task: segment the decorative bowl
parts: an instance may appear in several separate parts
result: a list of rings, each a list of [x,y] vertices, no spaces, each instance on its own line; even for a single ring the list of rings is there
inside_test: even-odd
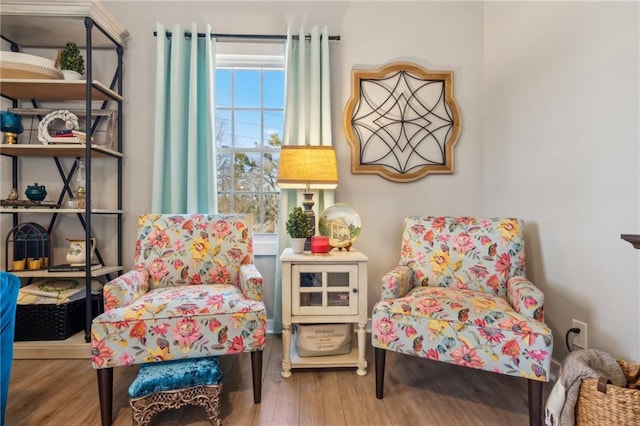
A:
[[[60,70],[56,69],[54,60],[18,52],[0,51],[0,78],[7,79],[64,79]]]

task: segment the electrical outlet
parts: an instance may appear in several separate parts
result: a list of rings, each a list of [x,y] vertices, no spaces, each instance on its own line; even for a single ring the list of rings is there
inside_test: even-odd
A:
[[[574,335],[573,342],[573,346],[583,349],[588,349],[587,329],[587,325],[585,322],[579,321],[575,319],[572,319],[572,327],[580,329],[580,333]]]

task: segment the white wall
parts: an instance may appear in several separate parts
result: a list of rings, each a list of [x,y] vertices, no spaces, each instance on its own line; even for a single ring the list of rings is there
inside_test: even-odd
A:
[[[361,216],[364,230],[355,245],[369,256],[369,307],[380,297],[380,277],[396,264],[399,254],[399,236],[402,217],[411,214],[513,215],[522,217],[527,223],[529,276],[547,293],[546,319],[555,331],[556,360],[565,356],[564,335],[572,317],[588,322],[590,344],[624,358],[640,359],[640,319],[638,315],[640,271],[638,252],[618,238],[621,233],[638,233],[640,190],[638,136],[638,3],[629,3],[414,2],[192,2],[102,1],[131,34],[125,54],[125,261],[132,259],[137,215],[150,209],[155,53],[154,23],[172,24],[211,23],[215,32],[284,34],[288,25],[328,25],[330,34],[341,34],[342,40],[331,44],[332,62],[334,141],[338,156],[340,179],[335,201],[349,203]],[[455,151],[455,174],[430,176],[413,183],[393,183],[375,175],[352,175],[350,152],[342,130],[342,112],[350,93],[351,68],[368,66],[377,67],[398,60],[412,61],[432,69],[454,70],[455,94],[463,115],[462,133]],[[271,284],[275,258],[258,258],[258,266]],[[272,312],[272,292],[267,293],[268,310]]]
[[[401,218],[410,214],[482,214],[482,43],[482,8],[480,3],[435,3],[361,2],[108,2],[104,5],[132,33],[125,53],[125,179],[126,185],[124,202],[126,211],[125,259],[132,259],[135,217],[150,208],[155,52],[154,32],[156,21],[168,26],[174,23],[186,24],[210,22],[214,31],[219,33],[286,34],[287,25],[300,26],[327,25],[330,33],[340,35],[343,41],[331,43],[333,98],[333,136],[338,158],[340,182],[336,192],[336,201],[350,204],[361,216],[364,230],[354,246],[369,255],[369,305],[380,299],[380,277],[396,264],[399,256]],[[392,183],[374,175],[351,175],[350,149],[342,129],[342,112],[350,93],[351,68],[355,66],[379,66],[397,60],[410,60],[428,68],[454,70],[456,97],[462,107],[463,125],[461,138],[456,147],[456,174],[430,176],[417,182],[404,184]],[[262,258],[257,260],[260,271],[276,258]],[[272,313],[272,291],[266,297],[268,313]],[[388,19],[397,15],[399,8],[406,10],[402,19]],[[266,283],[273,283],[273,277],[265,276]]]
[[[589,345],[627,359],[640,359],[639,272],[638,253],[619,234],[639,232],[639,181],[638,170],[639,148],[639,10],[637,2],[499,3],[485,4],[484,33],[485,128],[484,137],[485,168],[484,211],[489,215],[506,213],[524,218],[528,240],[528,275],[544,290],[546,297],[546,319],[555,332],[555,359],[562,359],[567,352],[563,337],[573,318],[588,322]]]
[[[397,262],[401,219],[410,214],[516,215],[527,222],[529,276],[547,293],[546,319],[555,331],[556,360],[565,357],[564,334],[574,318],[588,322],[591,345],[630,359],[640,359],[639,278],[638,253],[618,235],[639,232],[638,121],[638,3],[542,2],[273,2],[108,2],[104,3],[132,34],[126,54],[126,181],[134,183],[125,191],[126,227],[130,241],[135,224],[134,216],[149,209],[151,157],[155,23],[211,23],[215,32],[284,34],[287,25],[328,25],[331,34],[340,34],[343,40],[331,44],[332,62],[334,141],[338,156],[340,179],[335,200],[352,205],[361,215],[364,230],[355,245],[370,257],[369,306],[380,297],[380,277]],[[350,76],[352,67],[375,67],[397,60],[410,60],[431,69],[454,70],[455,95],[462,109],[463,130],[455,152],[456,174],[429,176],[414,183],[392,183],[374,175],[351,175],[350,152],[342,130],[342,112],[350,93]],[[126,244],[125,259],[132,259],[132,244]],[[259,260],[262,270],[273,263],[267,258]]]

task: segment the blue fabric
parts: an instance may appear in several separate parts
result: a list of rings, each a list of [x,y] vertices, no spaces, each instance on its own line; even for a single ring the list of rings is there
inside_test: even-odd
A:
[[[15,275],[5,272],[0,271],[0,376],[1,380],[0,393],[1,402],[0,417],[0,425],[5,425],[5,414],[11,371],[13,356],[13,349],[15,326],[15,322],[17,299],[20,286],[20,279]]]
[[[199,386],[216,385],[221,383],[223,377],[217,357],[202,358],[179,360],[148,364],[142,365],[137,376],[131,384],[128,391],[131,398],[136,398],[141,397],[158,392]]]
[[[196,37],[199,28],[195,23],[188,29],[174,24],[171,38],[162,36],[166,31],[163,25],[157,23],[156,54],[156,85],[152,207],[153,213],[208,213],[217,211],[217,205],[215,160],[214,101],[215,41],[208,37]],[[206,35],[212,31],[208,25],[204,27]],[[187,31],[195,36],[186,37]]]

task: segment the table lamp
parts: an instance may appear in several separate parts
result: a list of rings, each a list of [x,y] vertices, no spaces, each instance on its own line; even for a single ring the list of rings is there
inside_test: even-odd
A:
[[[333,147],[329,146],[295,145],[286,145],[281,146],[277,184],[281,189],[304,189],[304,199],[302,204],[306,215],[308,216],[312,226],[312,235],[315,235],[315,215],[312,209],[314,204],[312,189],[333,189],[337,187],[338,179],[336,156]],[[307,239],[307,247],[310,243],[310,239]]]

